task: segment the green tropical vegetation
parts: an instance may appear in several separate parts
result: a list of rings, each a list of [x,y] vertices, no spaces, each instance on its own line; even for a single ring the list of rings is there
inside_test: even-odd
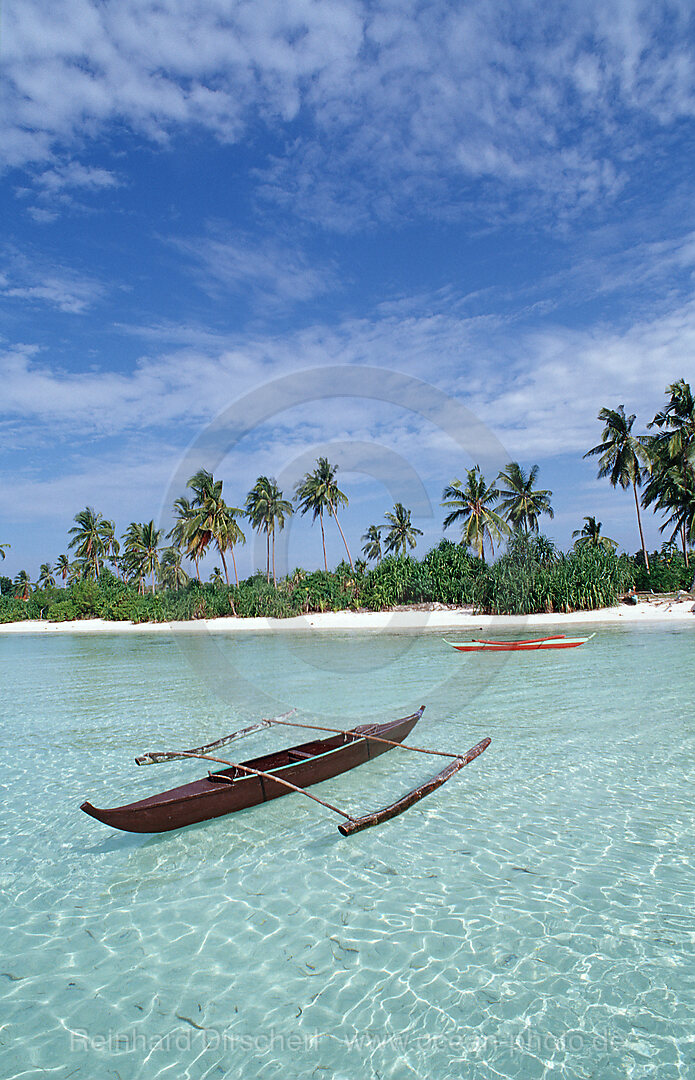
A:
[[[375,561],[379,563],[383,554],[381,543],[381,532],[384,527],[371,524],[361,538],[364,543],[362,549],[362,553],[368,561]]]
[[[499,508],[509,526],[515,530],[521,530],[526,533],[539,531],[539,517],[545,513],[552,519],[554,514],[550,501],[553,492],[534,488],[539,469],[538,465],[534,465],[528,473],[516,462],[510,462],[497,478],[507,486],[499,489]]]
[[[517,614],[564,612],[614,605],[631,585],[641,590],[649,583],[664,592],[687,587],[692,576],[680,551],[653,552],[648,583],[643,558],[619,554],[600,545],[587,545],[566,553],[558,552],[545,536],[512,532],[505,553],[493,563],[483,561],[462,546],[445,538],[419,561],[410,555],[387,555],[373,568],[342,563],[333,571],[296,569],[274,585],[262,571],[237,584],[227,585],[220,567],[214,568],[209,582],[199,583],[195,577],[176,587],[161,582],[155,593],[140,590],[137,582],[123,581],[105,567],[99,578],[83,577],[66,587],[32,587],[26,571],[17,576],[9,594],[0,595],[0,622],[45,618],[55,622],[97,617],[113,621],[158,622],[226,616],[284,618],[316,612],[348,610],[386,610],[398,605],[437,603],[471,606],[480,613]]]
[[[18,598],[24,601],[28,599],[31,588],[31,581],[29,576],[25,570],[21,570],[16,577],[14,583],[17,590],[16,594]]]
[[[272,546],[272,566],[273,584],[277,585],[275,565],[275,532],[283,529],[287,518],[292,514],[293,510],[291,503],[283,498],[275,480],[261,475],[247,496],[245,506],[246,515],[254,528],[260,533],[264,532],[266,536],[267,555],[266,570],[266,582],[270,582],[271,552]]]
[[[137,582],[138,593],[144,593],[148,576],[150,577],[151,591],[155,593],[155,576],[160,568],[160,559],[159,546],[163,530],[155,528],[155,524],[152,519],[149,523],[131,523],[124,537],[123,554],[119,560],[119,565],[129,580]]]
[[[187,489],[173,504],[173,525],[166,537],[154,522],[131,522],[119,540],[113,523],[89,505],[75,515],[66,553],[40,566],[35,584],[24,568],[13,579],[0,575],[0,622],[42,618],[59,621],[97,617],[138,622],[220,617],[224,615],[278,617],[345,609],[382,610],[401,604],[432,603],[472,606],[481,613],[565,612],[614,605],[625,590],[672,592],[693,587],[692,551],[695,541],[695,402],[689,385],[681,379],[666,388],[667,402],[640,436],[633,433],[635,416],[627,416],[623,405],[599,410],[602,440],[584,456],[598,456],[599,477],[607,477],[614,488],[633,489],[641,549],[634,555],[618,554],[616,541],[605,535],[601,521],[589,514],[573,533],[574,547],[564,554],[539,529],[543,514],[552,519],[551,491],[537,487],[538,465],[527,469],[512,461],[492,480],[485,478],[477,465],[466,472],[465,482],[455,478],[442,492],[443,530],[459,527],[460,542],[443,539],[419,560],[411,554],[423,532],[411,522],[411,511],[399,502],[361,536],[364,559],[353,563],[337,512],[349,502],[336,483],[337,467],[322,456],[296,486],[294,500],[298,514],[309,514],[320,524],[324,569],[309,571],[299,568],[278,581],[275,563],[275,534],[283,529],[294,508],[272,477],[259,476],[242,508],[225,503],[222,481],[203,468],[188,480]],[[243,516],[266,541],[266,567],[240,582],[234,551],[246,538],[238,522]],[[659,551],[646,551],[640,507],[662,514],[661,531],[668,534]],[[329,572],[325,544],[325,517],[335,520],[348,559]],[[207,583],[201,581],[200,562],[213,549],[223,564],[214,568]],[[227,556],[231,556],[235,583],[230,583]],[[10,545],[2,543],[2,559]]]
[[[40,566],[37,584],[38,588],[46,588],[56,585],[53,569],[49,563],[45,563]]]
[[[500,544],[503,536],[508,535],[511,530],[506,520],[496,509],[501,494],[494,481],[488,485],[481,472],[478,465],[468,471],[465,486],[458,478],[444,488],[441,506],[449,510],[442,525],[445,530],[455,524],[460,524],[462,535],[462,542],[474,549],[481,560],[485,562],[485,542],[489,544],[492,556],[494,553],[494,543]]]
[[[572,534],[573,538],[577,538],[574,545],[575,549],[580,549],[586,547],[601,547],[614,550],[618,548],[618,542],[606,536],[601,533],[602,523],[597,521],[593,516],[588,516],[584,518],[585,524],[581,530],[574,530]],[[645,552],[645,562],[646,560],[646,550]]]
[[[644,503],[664,512],[667,518],[660,528],[662,532],[673,525],[670,539],[680,538],[686,565],[690,563],[688,549],[695,541],[695,400],[690,386],[682,379],[666,388],[670,398],[665,408],[658,412],[648,427],[658,429],[657,433],[645,439],[651,464],[649,481],[645,488]]]
[[[637,490],[645,476],[649,459],[644,442],[631,433],[636,415],[626,416],[622,403],[616,410],[604,408],[599,411],[598,418],[605,423],[602,435],[602,442],[588,451],[584,457],[600,455],[598,478],[609,476],[611,485],[615,488],[618,484],[624,489],[632,485],[634,496],[641,547],[647,569],[649,569],[649,561],[644,538]]]
[[[423,535],[422,531],[411,524],[411,511],[406,509],[401,502],[397,502],[394,506],[393,511],[385,514],[386,521],[384,528],[388,530],[385,539],[386,551],[390,553],[400,553],[405,557],[408,547],[412,549],[416,546],[416,535]]]
[[[325,512],[334,519],[343,541],[351,568],[354,568],[348,545],[338,518],[337,512],[338,506],[348,506],[348,497],[338,488],[335,478],[338,466],[331,464],[326,457],[318,457],[314,472],[308,472],[296,486],[295,495],[299,511],[303,515],[311,510],[314,522],[318,517],[320,522],[325,570],[328,571],[323,516]]]
[[[183,554],[181,550],[174,546],[163,548],[160,561],[159,574],[161,583],[164,588],[177,591],[188,584],[190,578],[182,564]]]
[[[83,576],[92,576],[98,579],[106,556],[112,551],[115,529],[114,523],[103,518],[102,514],[88,506],[75,516],[75,525],[68,531],[72,537],[67,547],[74,548]]]

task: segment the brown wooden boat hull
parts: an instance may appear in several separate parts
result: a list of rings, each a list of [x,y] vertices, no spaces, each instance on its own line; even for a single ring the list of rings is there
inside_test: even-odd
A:
[[[279,782],[242,772],[232,767],[211,775],[228,778],[232,783],[216,780],[207,777],[120,807],[101,809],[86,801],[80,806],[83,811],[105,824],[124,831],[150,833],[169,831],[231,813],[288,794],[290,789]],[[326,738],[305,743],[240,763],[267,773],[277,770],[280,777],[303,789],[331,778],[358,766],[392,748],[387,744],[372,740],[366,735],[373,735],[399,743],[409,735],[424,711],[424,706],[411,716],[379,725],[366,725]]]

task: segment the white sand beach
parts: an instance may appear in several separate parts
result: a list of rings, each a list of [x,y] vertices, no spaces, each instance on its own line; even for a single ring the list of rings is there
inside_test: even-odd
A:
[[[617,607],[563,614],[552,613],[521,616],[475,614],[472,608],[438,608],[423,611],[426,605],[380,612],[359,612],[345,611],[313,614],[287,619],[222,617],[217,619],[138,624],[91,619],[57,623],[35,620],[0,625],[0,634],[55,633],[90,634],[177,633],[205,632],[210,633],[332,631],[457,631],[463,634],[480,630],[497,632],[519,628],[539,628],[594,624],[613,625],[645,625],[651,623],[683,623],[695,627],[695,604],[691,598],[641,601],[634,605],[622,604]]]

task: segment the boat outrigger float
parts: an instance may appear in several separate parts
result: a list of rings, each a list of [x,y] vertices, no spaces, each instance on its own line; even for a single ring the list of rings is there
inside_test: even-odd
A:
[[[596,635],[592,634],[587,637],[569,637],[562,635],[524,640],[516,640],[498,641],[475,639],[465,642],[444,641],[460,652],[481,651],[495,652],[500,651],[531,651],[549,649],[562,649],[573,648],[585,643]]]
[[[345,836],[393,818],[435,790],[487,748],[491,740],[487,737],[463,754],[435,751],[403,744],[425,710],[423,705],[415,714],[383,724],[362,725],[347,731],[292,722],[282,717],[266,720],[194,750],[150,752],[135,759],[137,764],[149,764],[181,758],[198,758],[223,764],[227,767],[206,777],[120,807],[100,810],[88,801],[80,805],[83,811],[105,824],[125,831],[151,833],[168,831],[231,813],[294,792],[300,793],[343,817],[339,830]],[[450,758],[450,763],[438,774],[387,807],[356,817],[303,789],[345,772],[395,747],[425,754]],[[234,763],[213,755],[211,751],[262,728],[275,725],[292,726],[332,733],[330,737],[318,739],[242,762]]]

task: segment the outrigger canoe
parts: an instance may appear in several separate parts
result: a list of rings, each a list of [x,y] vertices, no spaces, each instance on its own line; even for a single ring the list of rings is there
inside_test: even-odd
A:
[[[587,637],[569,637],[562,635],[524,640],[493,641],[477,639],[465,642],[445,642],[457,650],[462,652],[479,651],[495,652],[500,651],[533,651],[545,649],[559,649],[574,648],[585,643],[596,635],[592,634]]]
[[[368,761],[401,744],[414,728],[424,711],[423,705],[415,714],[383,724],[364,725],[239,763],[195,781],[122,806],[108,809],[97,808],[87,801],[80,806],[83,811],[105,824],[124,831],[148,833],[164,832],[225,815],[298,791],[342,815],[346,820],[339,825],[340,833],[347,835],[395,816],[434,790],[486,749],[491,739],[484,739],[464,755],[443,754],[453,759],[439,774],[387,807],[356,819],[329,803],[310,795],[302,789],[336,776]],[[174,757],[206,757],[210,760],[222,760],[194,750],[161,754],[146,755],[136,760],[143,764]],[[221,740],[199,750],[207,750],[228,740]]]

